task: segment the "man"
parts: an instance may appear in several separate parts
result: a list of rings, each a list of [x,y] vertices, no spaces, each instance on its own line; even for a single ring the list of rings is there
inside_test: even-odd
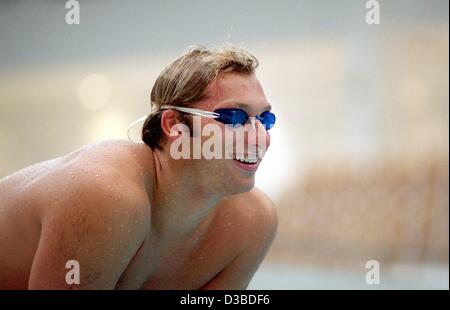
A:
[[[179,124],[192,129],[194,113],[183,112],[183,107],[204,113],[214,113],[215,117],[200,117],[202,128],[213,123],[225,132],[227,120],[250,128],[244,142],[263,140],[267,148],[270,143],[268,131],[275,120],[261,86],[254,74],[258,61],[247,51],[229,45],[213,49],[194,45],[164,70],[155,83],[150,96],[154,111],[147,117],[142,132],[143,143],[114,140],[86,146],[64,156],[31,166],[0,180],[0,289],[245,289],[268,250],[276,232],[277,222],[275,207],[269,198],[254,186],[255,171],[261,159],[255,162],[254,153],[234,154],[233,159],[175,159],[171,154],[171,146],[180,136],[176,129]],[[248,140],[251,134],[258,135],[258,140]],[[195,132],[189,139],[196,139]],[[237,160],[238,155],[246,157]],[[76,274],[79,270],[79,282]]]

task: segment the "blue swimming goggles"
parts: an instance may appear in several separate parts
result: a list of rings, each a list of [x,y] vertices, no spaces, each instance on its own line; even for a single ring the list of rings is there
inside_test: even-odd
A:
[[[256,116],[252,117],[248,115],[246,111],[238,108],[227,108],[217,109],[213,112],[197,109],[167,105],[163,105],[160,109],[171,109],[190,114],[197,115],[205,117],[213,118],[218,121],[222,123],[235,126],[238,125],[242,125],[243,126],[250,120],[254,128],[255,125],[255,120],[259,120],[266,130],[270,130],[274,126],[276,119],[275,115],[271,111],[266,111]]]
[[[266,111],[257,116],[251,117],[244,110],[237,108],[230,108],[218,109],[213,112],[198,109],[174,106],[170,105],[165,105],[161,106],[161,110],[167,110],[171,109],[190,114],[197,115],[204,117],[212,118],[222,123],[234,126],[239,125],[245,125],[249,119],[254,129],[255,127],[255,120],[259,120],[266,130],[270,130],[274,126],[276,119],[275,115],[271,111]],[[139,123],[143,121],[148,117],[145,115],[136,120],[129,125],[127,132],[128,139],[131,141],[135,141],[130,137],[130,130]]]

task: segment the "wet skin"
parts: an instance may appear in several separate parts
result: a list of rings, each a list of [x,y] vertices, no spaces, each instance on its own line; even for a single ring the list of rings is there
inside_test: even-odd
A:
[[[172,160],[168,154],[167,146],[174,137],[166,137],[164,150],[152,150],[144,144],[118,140],[110,140],[86,146],[66,155],[28,167],[0,180],[0,289],[245,289],[266,254],[275,235],[277,224],[276,210],[271,200],[260,190],[254,187],[254,173],[242,170],[231,160]],[[208,98],[197,104],[197,108],[208,109],[230,105],[230,101],[248,102],[249,114],[259,114],[267,103],[257,78],[230,74],[210,87]],[[80,263],[80,285],[66,284],[66,263],[71,259]],[[176,120],[176,113],[168,110],[163,117],[163,128],[166,132]]]

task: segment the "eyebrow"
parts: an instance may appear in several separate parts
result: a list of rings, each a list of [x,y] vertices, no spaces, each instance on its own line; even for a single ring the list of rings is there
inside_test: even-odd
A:
[[[232,102],[232,104],[234,104],[238,106],[239,108],[243,109],[248,108],[249,105],[241,102]],[[268,104],[264,106],[264,111],[271,111],[272,107],[270,104]]]

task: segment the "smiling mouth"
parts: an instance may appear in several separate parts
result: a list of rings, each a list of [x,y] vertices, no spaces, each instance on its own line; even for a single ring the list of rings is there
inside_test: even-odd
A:
[[[233,160],[240,163],[247,165],[253,165],[257,164],[259,160],[257,155],[251,154],[252,155],[246,154],[247,155],[243,154],[237,155],[236,153],[233,157]]]
[[[253,159],[247,158],[234,158],[234,160],[244,164],[251,165],[255,164],[259,161],[255,158],[251,158]]]
[[[244,157],[236,158],[236,156],[233,160],[234,164],[242,170],[253,174],[257,169],[259,165],[260,160],[254,157],[252,158],[246,158]]]

